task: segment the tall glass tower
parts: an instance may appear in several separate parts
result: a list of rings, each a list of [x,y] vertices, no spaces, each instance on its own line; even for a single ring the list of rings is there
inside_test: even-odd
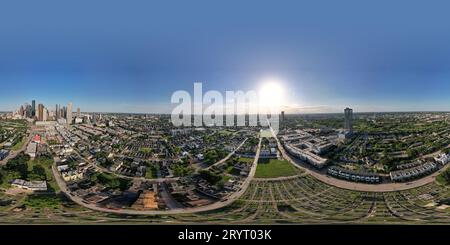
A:
[[[35,100],[32,100],[31,115],[32,117],[36,116],[36,104]]]
[[[353,133],[353,110],[349,108],[346,108],[344,111],[345,119],[345,123],[344,127],[346,132],[349,133]]]

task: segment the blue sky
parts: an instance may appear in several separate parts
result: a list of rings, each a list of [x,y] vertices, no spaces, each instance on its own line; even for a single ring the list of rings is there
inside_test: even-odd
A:
[[[51,107],[56,103],[65,104],[70,102],[86,111],[153,112],[170,112],[170,95],[178,89],[192,90],[194,81],[204,82],[204,90],[244,90],[257,89],[264,78],[275,77],[281,79],[287,92],[289,112],[336,112],[349,105],[359,111],[450,110],[450,18],[448,14],[450,4],[444,1],[236,1],[136,1],[42,1],[4,1],[0,2],[0,81],[1,87],[0,110],[13,110],[23,103],[35,99]]]

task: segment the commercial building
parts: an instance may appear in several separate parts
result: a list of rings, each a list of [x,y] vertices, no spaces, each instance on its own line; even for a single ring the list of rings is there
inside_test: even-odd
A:
[[[317,168],[322,168],[328,163],[328,159],[321,157],[320,155],[328,151],[332,147],[334,146],[332,139],[325,137],[317,137],[305,131],[301,130],[296,130],[295,133],[292,133],[281,136],[281,140],[287,152],[297,158],[308,163]]]
[[[31,117],[37,116],[36,115],[36,105],[35,100],[32,100],[31,111]]]
[[[44,110],[44,106],[43,104],[39,104],[38,107],[38,111],[37,120],[39,121],[43,121]]]
[[[327,164],[328,160],[317,155],[310,151],[303,149],[298,148],[290,144],[285,144],[284,146],[287,152],[295,157],[308,163],[312,165],[317,168],[322,168]]]
[[[58,104],[56,104],[55,107],[55,120],[58,120],[59,118],[59,113],[60,115]]]
[[[20,188],[27,190],[36,191],[47,191],[47,185],[46,181],[28,181],[20,179],[16,179],[10,184],[15,187]]]
[[[353,133],[353,110],[349,108],[346,108],[344,111],[345,120],[344,127],[346,133]]]
[[[32,143],[29,143],[26,150],[26,154],[28,154],[31,158],[35,158],[36,156],[37,150],[37,146],[38,144],[34,142],[30,142]]]
[[[69,103],[67,109],[67,115],[66,120],[67,118],[67,124],[70,125],[72,124],[73,117],[72,116],[73,111],[72,104],[73,103]]]
[[[47,108],[44,107],[43,110],[42,121],[47,121],[48,119],[48,112]]]

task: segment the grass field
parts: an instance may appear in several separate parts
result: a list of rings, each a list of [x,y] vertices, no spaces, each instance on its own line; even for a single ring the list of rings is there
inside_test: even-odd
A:
[[[255,177],[258,178],[275,178],[279,177],[292,176],[297,174],[301,171],[297,169],[291,164],[285,160],[269,159],[260,159],[257,167]]]

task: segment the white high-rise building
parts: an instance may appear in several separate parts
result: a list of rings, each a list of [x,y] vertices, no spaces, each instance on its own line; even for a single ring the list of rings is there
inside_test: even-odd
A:
[[[47,121],[48,119],[48,112],[47,108],[44,107],[43,110],[42,121]]]
[[[353,110],[349,108],[347,108],[344,110],[345,118],[345,123],[344,128],[346,133],[353,133]]]
[[[72,114],[73,112],[72,103],[69,103],[67,109],[67,124],[70,125],[72,124]]]

